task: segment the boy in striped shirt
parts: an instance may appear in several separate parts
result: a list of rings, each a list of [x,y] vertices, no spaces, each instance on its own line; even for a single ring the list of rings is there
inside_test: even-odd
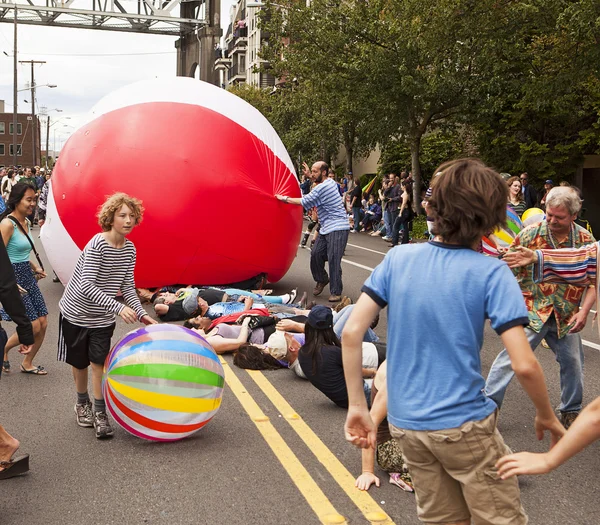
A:
[[[142,219],[143,209],[140,201],[123,193],[115,193],[104,202],[98,216],[102,232],[92,238],[81,253],[72,276],[59,303],[60,312],[59,329],[59,360],[65,361],[72,366],[77,394],[75,409],[78,425],[84,427],[94,427],[97,439],[112,437],[114,432],[108,420],[105,403],[102,392],[102,379],[104,362],[110,350],[117,314],[128,324],[140,321],[150,325],[156,323],[144,310],[136,293],[134,282],[134,270],[136,259],[135,245],[125,238]],[[92,371],[93,407],[88,394],[88,368],[91,364]],[[115,297],[120,290],[127,305],[116,301]]]

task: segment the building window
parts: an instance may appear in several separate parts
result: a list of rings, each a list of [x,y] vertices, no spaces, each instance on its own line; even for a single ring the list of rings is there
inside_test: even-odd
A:
[[[244,72],[246,68],[245,61],[245,57],[244,55],[240,55],[239,60],[239,68],[240,72]]]
[[[17,134],[20,135],[22,134],[22,125],[21,123],[17,123]],[[14,127],[12,122],[10,123],[9,124],[9,134],[14,134]]]
[[[22,145],[18,144],[17,147],[17,156],[22,156]],[[14,149],[12,144],[10,145],[9,146],[9,155],[12,156],[14,155]]]
[[[0,156],[4,156],[5,154],[5,145],[2,143],[0,143]]]
[[[6,126],[5,127],[5,122],[0,122],[0,134],[5,134],[5,130]]]

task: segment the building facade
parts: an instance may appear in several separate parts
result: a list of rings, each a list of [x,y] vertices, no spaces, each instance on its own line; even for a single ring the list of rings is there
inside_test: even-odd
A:
[[[35,134],[34,131],[33,118],[31,114],[22,113],[18,113],[16,134],[17,142],[16,154],[17,152],[16,162],[17,166],[32,166],[41,162],[41,147],[40,122],[37,116],[35,118]],[[5,112],[4,101],[0,101],[0,167],[9,166],[13,165],[14,156],[13,147],[14,132],[13,125],[13,112],[9,113]]]
[[[260,58],[260,51],[270,37],[268,33],[260,28],[260,3],[243,0],[239,0],[236,4],[232,5],[230,11],[230,22],[224,38],[224,46],[216,49],[217,54],[215,68],[220,73],[220,85],[225,89],[233,85],[244,83],[263,88],[275,87],[276,80],[274,76],[259,69],[267,63]]]

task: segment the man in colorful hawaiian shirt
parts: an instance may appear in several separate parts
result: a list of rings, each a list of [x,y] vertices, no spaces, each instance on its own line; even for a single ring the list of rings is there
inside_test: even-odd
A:
[[[593,288],[581,299],[587,287],[563,283],[557,284],[535,281],[532,267],[516,270],[517,279],[521,287],[528,311],[530,324],[525,330],[532,349],[536,348],[542,339],[546,339],[560,366],[561,403],[559,408],[563,425],[568,428],[581,410],[583,394],[583,370],[584,358],[582,342],[579,333],[584,327],[590,310],[595,302],[596,296]],[[577,248],[596,241],[592,235],[574,222],[581,207],[581,199],[573,189],[566,187],[556,187],[549,192],[546,202],[546,219],[521,231],[513,243],[512,247],[523,246],[532,250],[544,249]],[[514,375],[508,353],[504,349],[496,358],[488,375],[485,393],[501,407],[507,387]]]

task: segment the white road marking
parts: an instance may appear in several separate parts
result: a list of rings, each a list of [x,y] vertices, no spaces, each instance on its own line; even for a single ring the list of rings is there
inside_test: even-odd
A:
[[[586,340],[585,340],[582,339],[583,346],[584,345],[597,350],[600,350],[600,345]]]
[[[358,267],[362,269],[369,270],[367,271],[373,272],[374,270],[375,269],[361,264],[350,261],[346,259],[342,258],[342,262]]]
[[[357,245],[349,243],[346,244],[349,246],[355,247],[357,248],[374,253],[380,254],[385,256],[387,254],[386,252],[382,252],[367,248]]]
[[[369,267],[352,261],[342,258],[342,262],[367,270],[373,273],[374,269],[374,268]],[[306,246],[305,250],[306,248],[310,253],[311,249],[307,247]]]

